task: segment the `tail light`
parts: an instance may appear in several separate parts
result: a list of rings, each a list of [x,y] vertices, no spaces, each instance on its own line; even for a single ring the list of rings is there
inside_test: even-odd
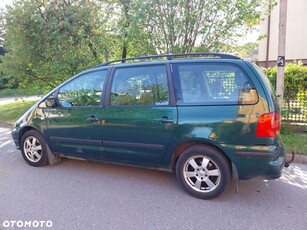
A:
[[[270,113],[262,114],[258,119],[256,131],[256,137],[274,137],[278,135],[280,131],[281,126],[281,122],[279,113],[273,112]]]

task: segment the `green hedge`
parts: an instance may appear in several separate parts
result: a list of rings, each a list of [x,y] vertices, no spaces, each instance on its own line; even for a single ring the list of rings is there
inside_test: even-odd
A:
[[[286,64],[285,69],[284,93],[284,99],[285,101],[296,100],[300,98],[301,97],[306,97],[307,95],[307,67],[303,66],[302,62],[300,62],[296,63]],[[275,89],[276,89],[276,83],[277,69],[278,68],[275,67],[271,68],[266,68],[268,69],[263,68],[263,70],[268,77]],[[301,98],[301,100],[306,100],[305,98]],[[300,96],[300,95],[304,95],[305,96]]]
[[[284,97],[285,103],[282,112],[283,120],[290,121],[307,122],[307,67],[303,66],[302,62],[286,64],[285,70],[284,93]],[[277,67],[268,68],[267,69],[263,68],[263,70],[266,74],[276,90],[276,85]]]

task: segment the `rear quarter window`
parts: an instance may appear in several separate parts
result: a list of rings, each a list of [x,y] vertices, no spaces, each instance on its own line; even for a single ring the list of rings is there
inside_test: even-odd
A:
[[[190,64],[185,63],[174,65],[174,71],[176,76],[177,82],[176,88],[178,104],[255,104],[258,100],[258,94],[253,83],[252,82],[245,72],[235,65],[227,64],[200,63]]]

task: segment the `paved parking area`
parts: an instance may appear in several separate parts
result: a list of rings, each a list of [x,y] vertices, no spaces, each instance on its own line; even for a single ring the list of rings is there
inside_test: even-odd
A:
[[[307,165],[295,164],[284,170],[284,174],[280,179],[270,181],[262,180],[240,181],[238,194],[234,193],[232,183],[224,195],[215,200],[207,201],[196,199],[185,193],[179,186],[176,181],[175,175],[164,172],[91,162],[64,159],[60,164],[37,168],[29,166],[25,163],[19,151],[15,149],[10,136],[10,130],[6,128],[0,128],[0,229],[4,229],[14,221],[21,221],[19,225],[28,221],[52,221],[52,227],[44,225],[43,229],[67,230],[90,229],[164,229],[259,229],[263,230],[274,229],[307,229]],[[10,229],[22,229],[17,227],[16,222],[15,227]]]

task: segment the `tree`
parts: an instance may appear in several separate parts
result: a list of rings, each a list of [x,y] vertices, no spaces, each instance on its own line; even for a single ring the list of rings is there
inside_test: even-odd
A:
[[[144,29],[150,40],[153,44],[157,52],[162,53],[167,53],[180,52],[184,53],[194,51],[221,51],[225,44],[231,44],[239,37],[241,33],[259,20],[260,16],[259,6],[261,5],[261,1],[245,0],[220,0],[216,1],[204,0],[149,0],[138,2],[138,6],[139,12],[144,20]]]
[[[202,0],[47,0],[16,0],[7,9],[0,23],[4,23],[4,27],[6,31],[6,40],[4,44],[8,52],[2,59],[3,63],[0,63],[1,70],[24,87],[35,86],[39,88],[50,89],[64,80],[80,71],[104,61],[115,58],[163,53],[168,53],[204,51],[224,51],[229,50],[233,43],[240,35],[240,30],[243,31],[258,20],[260,15],[257,9],[261,1],[245,0],[220,0],[216,1]]]
[[[150,40],[144,30],[144,15],[139,12],[140,3],[145,5],[147,2],[143,2],[139,0],[106,0],[108,10],[113,17],[109,18],[108,23],[108,31],[116,36],[120,49],[115,50],[117,58],[125,58],[127,57],[154,54],[156,53],[154,48]]]
[[[107,35],[103,26],[107,16],[102,13],[100,2],[85,0],[52,0],[48,1],[36,0],[16,0],[12,6],[8,7],[5,17],[6,39],[5,43],[8,53],[3,58],[2,70],[8,75],[15,76],[23,86],[33,85],[35,81],[36,87],[48,89],[53,87],[69,77],[89,67],[97,64],[106,59],[109,55],[109,43],[112,43],[112,38]]]
[[[0,8],[0,65],[2,62],[1,57],[2,59],[2,57],[5,53],[6,52],[2,44],[4,40],[3,37],[4,33],[3,26],[1,22],[2,21],[1,18],[2,12]],[[9,78],[5,76],[1,68],[0,69],[0,89],[6,88],[9,84],[8,85],[9,81]]]
[[[4,32],[2,28],[0,26],[0,56],[5,54],[5,50],[2,44],[2,42],[5,40],[1,37],[4,35]]]
[[[161,53],[169,53],[201,51],[229,51],[233,52],[235,41],[246,32],[249,28],[260,20],[260,15],[259,6],[261,5],[260,1],[242,0],[236,0],[232,1],[224,0],[213,1],[203,0],[109,0],[108,3],[113,11],[112,14],[117,16],[111,24],[110,30],[117,36],[121,44],[121,57]],[[244,47],[240,47],[240,53],[243,53]]]

